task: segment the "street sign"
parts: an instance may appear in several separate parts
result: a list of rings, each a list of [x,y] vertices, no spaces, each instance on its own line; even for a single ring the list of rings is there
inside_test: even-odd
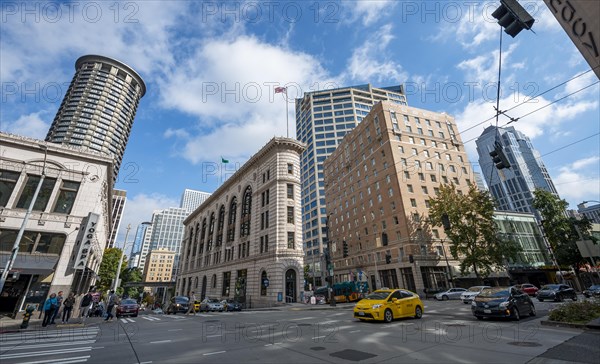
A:
[[[263,287],[267,288],[269,285],[269,280],[268,278],[264,278],[262,281],[262,283]]]
[[[89,254],[93,254],[93,240],[95,237],[96,226],[99,220],[100,215],[95,213],[89,213],[86,224],[84,229],[81,230],[79,235],[77,239],[77,243],[79,248],[73,267],[76,270],[84,270],[88,261]]]

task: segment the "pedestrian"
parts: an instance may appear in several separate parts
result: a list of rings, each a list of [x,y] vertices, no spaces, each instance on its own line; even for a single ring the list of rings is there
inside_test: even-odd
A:
[[[51,320],[58,306],[56,295],[55,293],[52,293],[49,298],[45,301],[43,308],[44,313],[44,317],[42,325],[44,327],[51,323]]]
[[[81,322],[84,323],[89,313],[90,309],[92,305],[92,294],[93,293],[89,292],[85,295],[84,295],[81,301],[80,306],[80,314]]]
[[[117,299],[116,295],[114,290],[111,290],[109,295],[107,299],[107,306],[106,310],[107,314],[105,321],[112,321],[113,317],[112,311],[116,303]]]
[[[195,316],[196,314],[195,306],[196,298],[195,293],[196,292],[192,291],[190,296],[189,297],[189,306],[187,311],[186,314],[187,316],[191,311]]]
[[[57,301],[57,305],[56,309],[55,309],[50,323],[51,325],[55,324],[55,319],[56,317],[59,313],[63,300],[63,291],[59,291],[57,296],[56,297]]]
[[[71,316],[71,315],[75,301],[75,297],[73,292],[72,291],[64,301],[63,304],[62,324],[68,323],[68,322]]]

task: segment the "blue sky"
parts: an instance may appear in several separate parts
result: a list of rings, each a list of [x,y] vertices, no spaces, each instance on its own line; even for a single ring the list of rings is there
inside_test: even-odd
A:
[[[455,116],[472,163],[477,163],[474,140],[490,122],[482,122],[494,115],[497,74],[499,27],[491,16],[499,2],[409,1],[210,2],[172,1],[74,2],[2,2],[0,61],[2,90],[1,131],[43,139],[73,75],[75,59],[85,54],[99,54],[116,58],[137,70],[147,83],[147,95],[141,100],[116,187],[128,190],[128,199],[120,236],[122,240],[126,225],[148,220],[154,209],[176,206],[185,187],[210,192],[273,136],[286,135],[285,99],[272,93],[275,86],[288,86],[290,97],[301,96],[303,92],[367,83],[379,86],[406,84],[408,105],[451,114]],[[597,84],[536,112],[542,106],[599,81],[592,71],[531,101],[522,102],[590,68],[542,1],[521,1],[536,20],[533,32],[523,31],[514,39],[504,35],[501,110],[520,105],[507,114],[514,118],[533,112],[512,125],[527,134],[541,154],[561,197],[574,207],[583,200],[600,200],[600,153],[599,88]],[[290,135],[295,137],[294,104],[289,103]],[[228,171],[219,171],[221,156],[229,160]],[[509,120],[501,117],[500,126]]]

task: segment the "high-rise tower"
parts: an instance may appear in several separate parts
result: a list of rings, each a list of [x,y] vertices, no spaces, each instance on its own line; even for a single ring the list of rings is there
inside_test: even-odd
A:
[[[533,146],[529,138],[512,127],[505,128],[488,126],[476,141],[479,163],[484,177],[491,193],[498,205],[498,210],[536,213],[532,206],[533,193],[538,187],[559,196],[538,151]],[[510,168],[498,170],[494,164],[489,153],[493,150],[496,142],[500,143],[510,163]]]
[[[296,100],[296,119],[297,139],[307,145],[307,149],[302,153],[300,165],[302,185],[302,220],[304,228],[303,244],[306,264],[316,267],[315,272],[320,270],[321,255],[327,247],[323,240],[326,230],[326,218],[323,170],[323,162],[336,148],[346,134],[353,129],[369,112],[374,104],[386,100],[398,105],[407,105],[403,87],[399,86],[376,88],[369,84],[357,86],[305,93],[303,98]],[[315,283],[319,285],[318,279]]]
[[[76,72],[50,128],[45,140],[51,142],[69,145],[84,146],[96,151],[107,153],[113,156],[114,162],[114,179],[116,179],[131,130],[139,102],[146,92],[146,87],[140,75],[130,67],[114,59],[96,55],[86,55],[77,60],[75,66]]]

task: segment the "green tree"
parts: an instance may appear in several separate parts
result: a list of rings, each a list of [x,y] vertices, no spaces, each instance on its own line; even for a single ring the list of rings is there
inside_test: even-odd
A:
[[[308,290],[309,288],[309,284],[311,281],[310,267],[307,263],[304,267],[304,290]]]
[[[442,217],[447,214],[451,229],[445,231],[451,242],[450,249],[453,258],[461,261],[460,266],[461,274],[466,275],[470,270],[475,274],[479,283],[495,269],[504,269],[507,261],[516,258],[521,248],[515,241],[500,239],[498,232],[498,228],[493,218],[494,210],[494,203],[487,191],[481,191],[472,183],[467,193],[460,193],[454,184],[440,186],[440,191],[437,197],[431,201],[431,207],[429,211],[430,222],[431,226],[443,226]]]
[[[122,250],[118,248],[106,248],[99,269],[100,282],[98,283],[98,287],[101,292],[105,292],[111,288],[113,279],[115,279],[120,257],[122,256]],[[125,258],[123,258],[123,263],[121,269],[120,278],[123,277],[124,273],[127,269],[127,262]]]
[[[142,273],[140,269],[136,268],[127,268],[122,274],[122,284],[126,283],[141,282],[142,280]],[[144,287],[128,287],[124,289],[124,294],[131,298],[138,299],[140,294]]]
[[[579,271],[579,267],[586,263],[581,255],[575,242],[582,239],[596,240],[590,236],[591,224],[587,217],[580,220],[572,217],[568,217],[566,213],[568,203],[555,195],[543,189],[536,189],[534,192],[534,197],[532,205],[539,213],[542,219],[542,226],[549,243],[552,248],[558,264],[572,267],[578,275]]]

